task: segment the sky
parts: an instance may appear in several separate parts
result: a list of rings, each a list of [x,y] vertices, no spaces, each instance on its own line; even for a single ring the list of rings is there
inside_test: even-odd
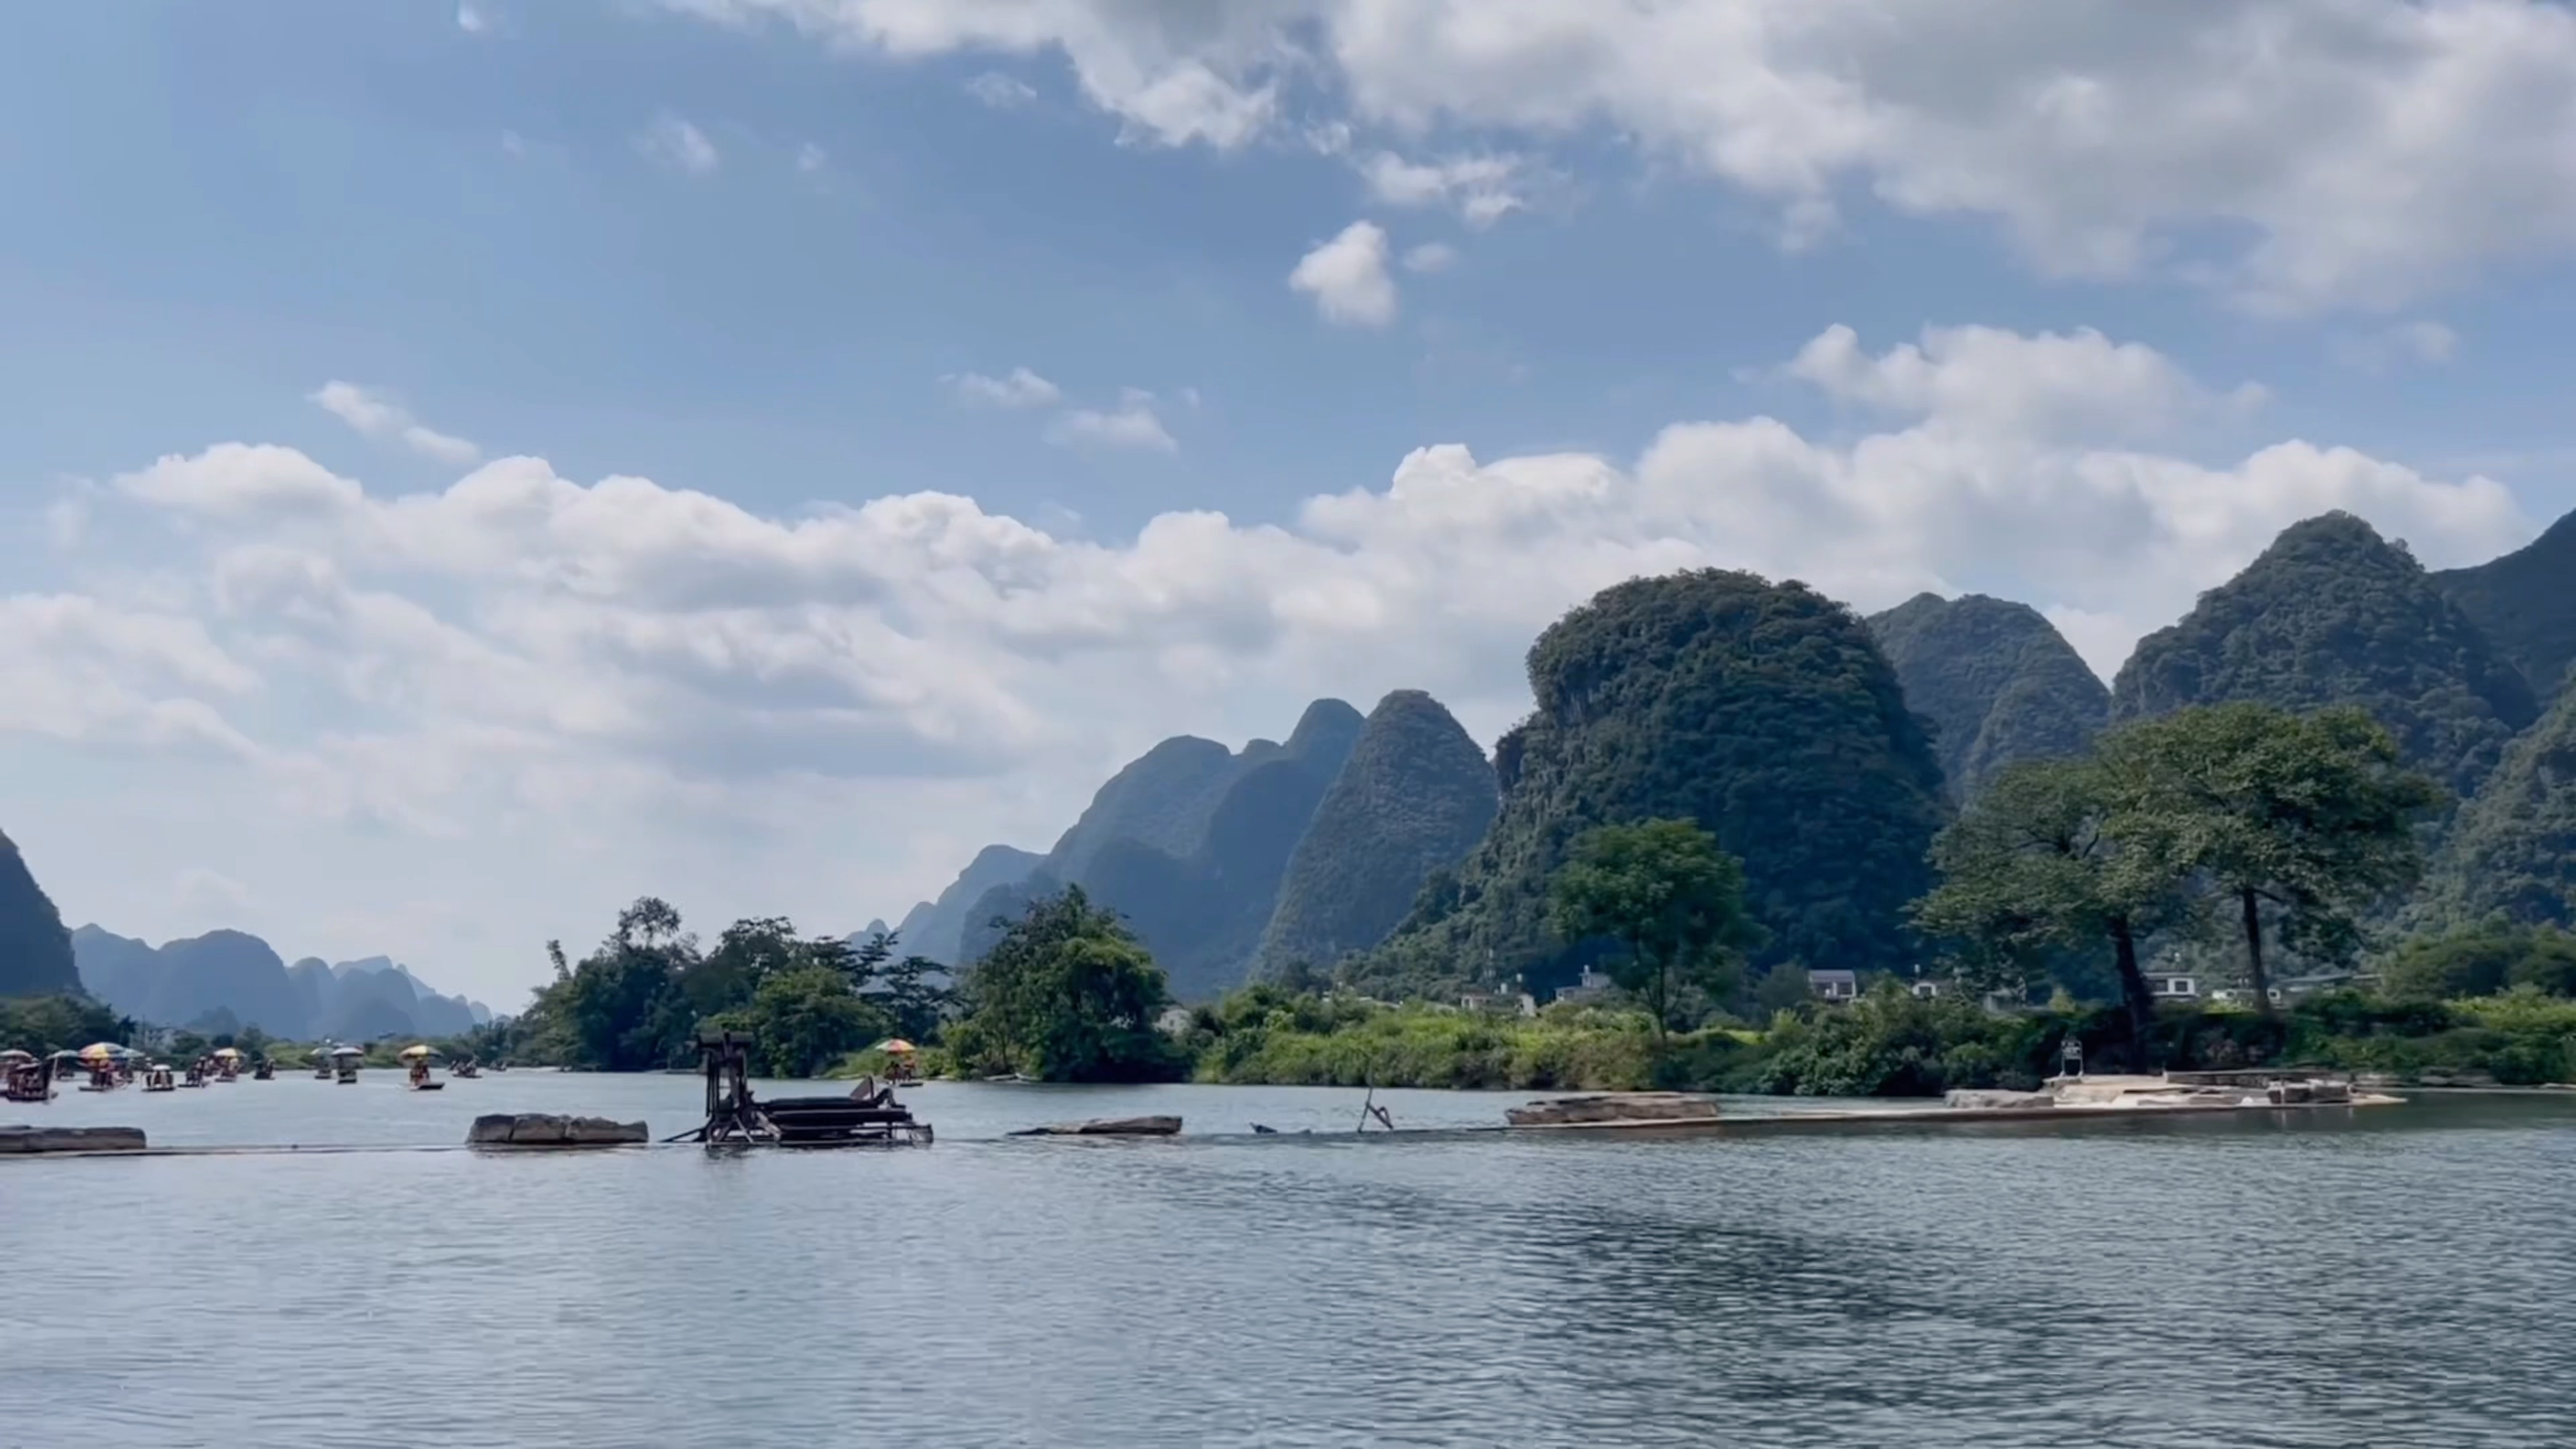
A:
[[[664,895],[705,935],[753,913],[844,933],[935,893],[988,841],[1044,850],[1112,769],[1168,734],[1282,738],[1307,700],[1428,688],[1488,742],[1529,707],[1521,659],[1540,628],[1621,578],[1711,564],[1806,580],[1866,612],[1926,591],[1992,593],[2041,607],[2103,676],[2295,519],[2349,508],[2439,568],[2509,551],[2576,504],[2569,334],[2576,329],[2576,12],[2554,0],[888,0],[127,0],[9,8],[0,25],[0,818],[69,921],[158,940],[235,926],[294,956],[394,955],[437,986],[516,1008],[558,937],[578,954],[638,894]]]

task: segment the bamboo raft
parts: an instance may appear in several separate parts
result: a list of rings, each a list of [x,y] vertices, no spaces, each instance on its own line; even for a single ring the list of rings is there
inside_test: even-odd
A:
[[[931,1146],[934,1130],[893,1099],[890,1087],[868,1101],[851,1095],[756,1099],[747,1079],[748,1036],[729,1031],[701,1032],[698,1041],[706,1090],[707,1120],[699,1127],[664,1141],[704,1143],[709,1149],[764,1147],[807,1148]]]

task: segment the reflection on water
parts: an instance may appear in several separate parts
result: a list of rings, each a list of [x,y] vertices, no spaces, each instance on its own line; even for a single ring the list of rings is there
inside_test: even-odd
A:
[[[339,1446],[407,1437],[523,1446],[790,1442],[979,1445],[1751,1445],[2532,1446],[2565,1444],[2565,1385],[2576,1370],[2576,1235],[2565,1230],[2576,1102],[2457,1098],[2294,1125],[2195,1121],[1651,1142],[1482,1137],[1387,1143],[1351,1139],[1359,1093],[1180,1088],[1096,1092],[934,1086],[911,1097],[942,1135],[931,1151],[710,1158],[686,1150],[527,1159],[444,1152],[1,1164],[0,1418],[10,1444]],[[140,1122],[166,1142],[455,1143],[476,1110],[598,1109],[678,1132],[696,1113],[695,1080],[507,1075],[431,1095],[288,1081],[17,1109],[13,1120]],[[1318,1127],[1317,1138],[1113,1144],[995,1140],[1030,1121],[1179,1110],[1194,1131]],[[1404,1124],[1493,1122],[1506,1098],[1381,1093]]]

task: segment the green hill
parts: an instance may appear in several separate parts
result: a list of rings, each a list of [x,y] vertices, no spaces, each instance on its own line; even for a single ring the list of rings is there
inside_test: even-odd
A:
[[[1359,712],[1338,699],[1311,704],[1284,747],[1257,742],[1244,751],[1250,760],[1213,811],[1200,849],[1179,857],[1138,839],[1112,841],[1100,850],[1079,882],[1096,902],[1123,915],[1169,976],[1174,997],[1187,1002],[1213,997],[1247,980],[1278,897],[1282,878],[1322,799],[1348,760],[1363,730]]]
[[[1290,858],[1259,950],[1257,971],[1272,975],[1295,960],[1328,967],[1350,953],[1376,947],[1399,925],[1424,882],[1436,871],[1454,868],[1483,837],[1498,809],[1498,790],[1491,763],[1457,720],[1429,694],[1410,690],[1391,693],[1372,711],[1339,774],[1333,779]]]
[[[2478,566],[2437,572],[2430,577],[2443,594],[2484,633],[2495,649],[2521,673],[2535,695],[2545,702],[2560,694],[2571,661],[2576,661],[2576,512],[2570,512],[2525,548]]]
[[[1926,592],[1866,622],[1897,675],[1910,707],[1934,723],[1933,745],[1953,797],[1964,800],[1993,772],[2018,760],[2080,754],[2109,719],[2109,691],[2051,623],[2031,606],[1973,594],[1950,601]]]
[[[2457,815],[2429,872],[2422,903],[2431,914],[2458,924],[2475,924],[2496,913],[2523,924],[2576,925],[2576,690],[2563,691],[2543,720],[2515,740],[2501,762]]]
[[[1435,876],[1396,937],[1347,968],[1354,980],[1381,990],[1427,992],[1516,972],[1541,993],[1569,979],[1580,964],[1547,928],[1547,881],[1577,836],[1592,826],[1661,816],[1696,819],[1745,863],[1750,907],[1771,936],[1755,963],[1898,971],[1914,961],[1902,910],[1931,883],[1925,851],[1945,815],[1939,764],[1889,665],[1859,618],[1801,583],[1773,584],[1749,573],[1706,570],[1618,584],[1551,626],[1529,652],[1528,671],[1537,712],[1499,742],[1495,761],[1503,797],[1493,828],[1452,876]]]
[[[0,998],[77,991],[81,987],[68,933],[53,902],[36,882],[17,845],[0,833]]]
[[[2337,704],[2360,705],[2392,731],[2408,759],[2464,798],[2495,768],[2513,734],[2532,723],[2538,711],[2528,685],[2402,547],[2388,543],[2365,521],[2340,511],[2294,524],[2234,579],[2204,594],[2184,620],[2143,638],[2113,685],[2113,719],[2153,717],[2190,705],[2250,700],[2301,711]]]

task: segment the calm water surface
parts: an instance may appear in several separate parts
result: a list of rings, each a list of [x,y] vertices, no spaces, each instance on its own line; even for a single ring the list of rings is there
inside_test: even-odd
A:
[[[2461,1097],[2312,1120],[1966,1127],[1668,1142],[1484,1138],[1352,1141],[1358,1092],[1222,1088],[1062,1089],[931,1085],[907,1098],[941,1133],[931,1151],[710,1157],[691,1149],[527,1158],[442,1151],[0,1163],[0,1443],[615,1446],[649,1444],[1743,1446],[2559,1446],[2576,1438],[2576,1101]],[[295,1078],[150,1097],[127,1092],[0,1109],[0,1121],[139,1123],[161,1144],[454,1144],[479,1110],[596,1110],[676,1133],[696,1117],[696,1080],[514,1073],[413,1095],[389,1072],[351,1089]],[[1194,1134],[1317,1127],[1316,1138],[1103,1143],[997,1140],[1035,1121],[1180,1111]],[[1381,1092],[1401,1125],[1492,1123],[1512,1097]]]

